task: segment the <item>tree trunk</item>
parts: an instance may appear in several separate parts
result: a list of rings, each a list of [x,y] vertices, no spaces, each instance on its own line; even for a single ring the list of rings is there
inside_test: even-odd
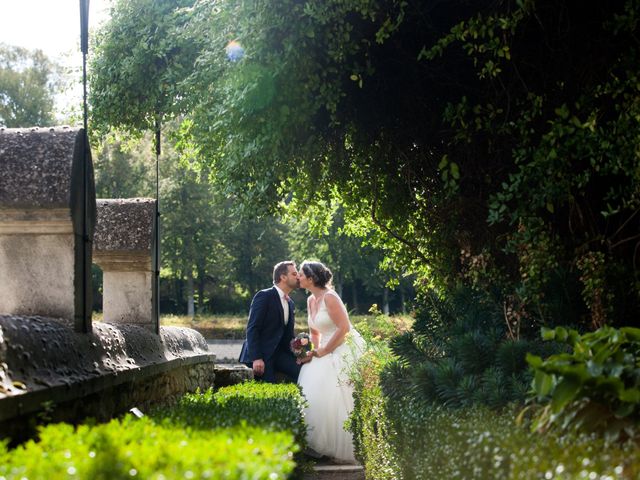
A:
[[[357,290],[357,285],[355,281],[354,282],[352,286],[352,294],[353,308],[355,312],[359,311],[358,301]]]
[[[400,290],[400,296],[401,308],[401,312],[404,314],[406,314],[405,295],[404,288],[401,287]]]
[[[194,283],[193,274],[190,268],[187,271],[187,316],[192,319],[194,318],[195,314],[194,287]]]
[[[335,290],[337,294],[341,297],[342,297],[343,293],[343,284],[342,279],[340,275],[336,275],[333,280],[335,281]]]
[[[183,298],[182,295],[182,289],[183,281],[180,277],[176,276],[174,279],[174,283],[175,291],[174,290],[175,297],[175,307],[174,312],[177,313],[181,312]]]
[[[200,314],[202,313],[205,302],[204,294],[206,278],[205,277],[205,268],[201,265],[199,265],[197,270],[198,276],[198,296],[197,309]]]
[[[388,287],[384,287],[383,292],[383,313],[388,316],[390,311],[389,306],[389,291]]]

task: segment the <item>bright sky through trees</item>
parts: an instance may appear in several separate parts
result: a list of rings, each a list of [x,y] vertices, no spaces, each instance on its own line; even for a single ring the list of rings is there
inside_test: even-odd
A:
[[[41,48],[47,55],[53,59],[67,53],[79,51],[80,21],[79,0],[0,0],[0,42],[32,49]],[[90,28],[95,28],[108,17],[109,0],[90,0],[90,13],[89,18]]]
[[[59,122],[68,123],[70,113],[78,110],[82,97],[81,81],[82,55],[80,49],[80,0],[0,0],[0,43],[27,48],[31,50],[40,49],[52,60],[61,65],[67,73],[66,84],[56,95],[56,114]],[[111,0],[89,0],[89,27],[93,31],[108,18]],[[92,46],[90,43],[90,56]]]

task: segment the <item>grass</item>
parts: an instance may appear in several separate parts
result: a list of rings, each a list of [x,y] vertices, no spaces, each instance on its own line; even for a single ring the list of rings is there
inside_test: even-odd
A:
[[[244,340],[247,317],[242,315],[196,315],[193,319],[185,315],[163,314],[161,318],[161,326],[175,326],[191,328],[199,332],[207,339],[217,339]],[[373,337],[379,339],[385,339],[404,332],[410,329],[414,319],[409,315],[397,315],[389,316],[375,312],[367,315],[351,315],[351,321],[355,327],[359,331],[366,337]],[[302,311],[297,314],[295,329],[296,333],[308,331],[306,312]],[[93,312],[93,321],[102,321],[102,312]]]
[[[161,319],[161,325],[181,326],[198,330],[205,338],[218,339],[244,339],[247,318],[243,316],[223,315],[195,316],[192,320],[189,316],[163,315]],[[413,323],[413,318],[408,315],[389,316],[376,314],[369,315],[355,315],[351,316],[352,323],[361,333],[380,338],[386,338],[401,333],[410,329]],[[308,331],[308,323],[303,311],[296,319],[295,332]]]

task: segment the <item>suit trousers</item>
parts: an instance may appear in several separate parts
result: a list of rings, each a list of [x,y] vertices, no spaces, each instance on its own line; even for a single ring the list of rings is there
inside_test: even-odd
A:
[[[276,372],[280,372],[286,375],[294,383],[297,381],[301,366],[296,363],[296,359],[289,349],[278,345],[273,355],[270,359],[265,359],[265,370],[262,377],[256,377],[256,379],[271,383],[276,383]]]

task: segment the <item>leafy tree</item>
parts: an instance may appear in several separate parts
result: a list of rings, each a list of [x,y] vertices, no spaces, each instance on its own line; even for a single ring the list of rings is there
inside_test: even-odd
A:
[[[153,151],[152,139],[148,135],[140,139],[133,137],[122,132],[113,132],[103,138],[99,144],[94,145],[94,155],[96,194],[98,198],[114,198],[155,197],[155,158]]]
[[[345,209],[345,228],[385,251],[386,264],[419,273],[418,287],[449,289],[462,282],[492,293],[502,305],[511,329],[526,335],[541,324],[574,323],[593,328],[607,322],[630,323],[640,303],[636,263],[640,236],[637,223],[638,199],[638,49],[635,35],[640,9],[636,0],[607,3],[540,0],[413,2],[402,0],[283,1],[267,5],[262,2],[199,2],[190,8],[155,10],[158,32],[133,30],[130,12],[122,3],[107,33],[94,78],[100,92],[122,91],[123,96],[94,96],[96,116],[136,128],[148,127],[154,112],[187,112],[201,161],[219,181],[224,194],[251,212],[277,211],[286,200],[294,212],[323,220],[340,205]],[[163,45],[162,52],[185,51],[174,67],[160,55],[136,55],[144,45]],[[146,69],[153,57],[169,79],[171,88]],[[107,103],[125,100],[137,106],[128,112],[108,109]],[[145,87],[135,95],[120,90],[131,79]],[[145,104],[146,92],[163,93]],[[108,76],[109,71],[122,71],[128,78]],[[234,41],[233,55],[226,56],[225,46]],[[117,30],[122,22],[132,28]]]
[[[177,82],[190,72],[193,67],[194,56],[198,51],[196,40],[183,34],[183,27],[187,17],[183,9],[192,6],[195,0],[119,0],[111,9],[111,18],[106,27],[98,32],[95,38],[95,54],[91,57],[90,72],[90,90],[89,99],[92,109],[93,127],[100,130],[117,127],[133,131],[156,130],[158,125],[181,110],[180,96],[176,88]]]
[[[299,219],[290,218],[288,222],[290,247],[296,259],[317,259],[327,264],[333,271],[334,276],[332,282],[336,291],[340,294],[350,310],[361,312],[367,312],[373,303],[381,305],[384,313],[390,313],[390,287],[386,284],[393,283],[394,290],[397,290],[399,307],[395,310],[405,310],[403,293],[412,294],[411,282],[403,278],[399,280],[380,268],[384,255],[382,251],[367,244],[366,240],[346,233],[343,209],[338,209],[331,214],[333,218],[329,225],[323,223],[319,224],[306,218]]]
[[[637,83],[638,46],[634,38],[640,6],[631,0],[612,5],[535,0],[488,2],[325,1],[300,3],[291,0],[266,7],[260,2],[199,3],[189,27],[210,41],[200,53],[197,70],[184,81],[184,92],[201,92],[192,112],[202,153],[229,191],[252,208],[275,207],[288,196],[298,207],[312,211],[332,200],[344,204],[349,228],[385,248],[392,262],[422,273],[422,283],[449,288],[460,280],[494,292],[522,329],[556,321],[600,325],[606,321],[632,322],[639,303],[636,277],[637,223],[638,120]],[[244,47],[244,58],[229,60],[222,46],[234,39]],[[630,290],[622,278],[635,278]]]
[[[12,46],[0,43],[0,126],[12,128],[50,125],[54,123],[53,109],[57,75],[59,67],[53,62],[40,50],[30,50],[20,47]]]

